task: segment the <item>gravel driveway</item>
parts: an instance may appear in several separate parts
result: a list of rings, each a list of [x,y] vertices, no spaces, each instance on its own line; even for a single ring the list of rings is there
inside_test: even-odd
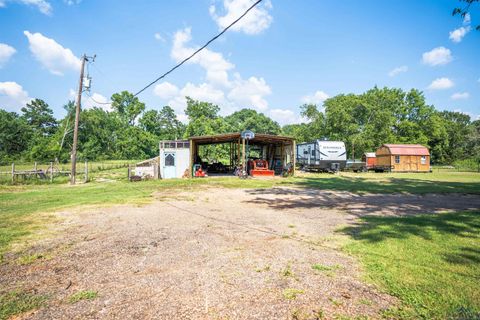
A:
[[[362,282],[358,262],[338,249],[343,239],[332,232],[340,226],[355,223],[358,216],[369,214],[397,215],[480,208],[480,197],[464,195],[358,195],[345,192],[329,192],[307,189],[275,188],[264,190],[208,189],[192,192],[172,192],[156,195],[154,203],[143,206],[121,206],[60,212],[61,222],[55,225],[55,236],[41,241],[30,250],[34,252],[53,252],[51,259],[41,259],[27,265],[8,263],[0,266],[1,291],[20,289],[49,297],[45,307],[19,317],[32,319],[316,319],[322,316],[328,319],[340,316],[366,316],[379,319],[381,311],[397,304],[396,299]],[[92,290],[99,293],[95,299],[69,303],[68,298],[73,294],[83,290]]]

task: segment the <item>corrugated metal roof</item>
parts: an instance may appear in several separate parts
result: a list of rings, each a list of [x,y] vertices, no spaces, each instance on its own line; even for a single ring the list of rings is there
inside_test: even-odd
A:
[[[430,155],[429,152],[428,148],[424,146],[416,144],[384,144],[383,146],[387,147],[392,155],[418,155],[423,156],[423,155],[427,156]]]
[[[377,155],[373,152],[366,152],[368,153],[364,153],[365,157],[370,158],[375,158],[376,156]]]
[[[190,137],[189,139],[199,145],[202,144],[212,144],[221,143],[234,142],[238,141],[241,137],[241,133],[228,133],[224,134],[208,135],[202,136],[198,136]],[[251,140],[250,139],[251,143],[261,142],[266,143],[292,143],[295,139],[290,137],[273,135],[271,134],[259,134],[255,133],[255,138]]]

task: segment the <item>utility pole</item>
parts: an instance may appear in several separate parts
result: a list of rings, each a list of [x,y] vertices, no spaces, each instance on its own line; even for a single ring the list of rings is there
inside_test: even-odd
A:
[[[83,86],[84,72],[85,62],[88,61],[87,56],[84,54],[81,59],[81,66],[79,83],[76,104],[75,120],[74,127],[74,134],[72,147],[71,158],[71,175],[70,184],[73,185],[75,184],[76,174],[76,161],[78,134],[79,121],[81,101],[82,94],[83,90]]]

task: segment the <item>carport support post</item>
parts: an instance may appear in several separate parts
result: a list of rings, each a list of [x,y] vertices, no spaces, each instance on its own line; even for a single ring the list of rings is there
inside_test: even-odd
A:
[[[292,173],[293,177],[295,175],[296,161],[296,151],[297,153],[296,146],[296,142],[294,139],[292,147],[293,151],[292,149],[293,157],[292,162],[293,164]]]
[[[85,169],[84,167],[85,173],[84,182],[87,183],[88,181],[88,163],[89,162],[85,161]]]
[[[242,139],[242,167],[245,172],[247,172],[246,165],[246,152],[245,139]]]

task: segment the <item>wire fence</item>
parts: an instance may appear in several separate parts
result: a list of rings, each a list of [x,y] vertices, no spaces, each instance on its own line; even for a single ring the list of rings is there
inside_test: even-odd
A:
[[[17,184],[44,183],[65,182],[69,180],[71,175],[71,163],[40,162],[26,163],[14,163],[0,166],[0,184]],[[88,182],[93,174],[104,171],[123,168],[127,168],[133,162],[124,160],[109,160],[111,161],[77,162],[76,169],[76,178],[78,182]]]

